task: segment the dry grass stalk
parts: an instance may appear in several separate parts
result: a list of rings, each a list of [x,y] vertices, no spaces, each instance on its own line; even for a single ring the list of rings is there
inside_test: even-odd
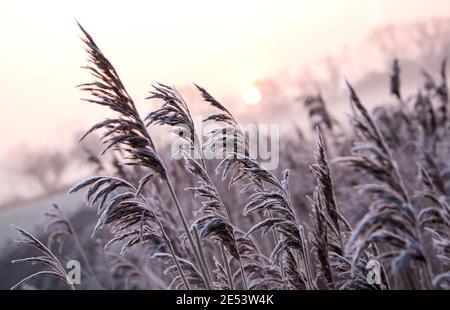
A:
[[[189,189],[194,193],[195,197],[203,200],[202,206],[197,213],[201,215],[192,226],[200,230],[200,237],[203,239],[209,236],[218,241],[228,250],[228,253],[238,260],[240,265],[244,289],[247,285],[234,234],[234,229],[227,210],[216,188],[207,172],[202,148],[187,104],[180,94],[174,88],[160,84],[155,87],[148,99],[160,99],[164,102],[161,108],[149,114],[147,118],[150,124],[167,125],[176,128],[175,132],[182,138],[186,140],[186,147],[181,152],[185,159],[187,170],[198,179],[198,186]],[[205,259],[200,255],[203,265],[202,272],[206,279],[208,273]],[[200,162],[194,159],[198,154],[200,157]],[[228,261],[224,261],[224,265],[228,265]],[[201,248],[198,252],[203,252]]]
[[[87,46],[86,50],[90,57],[90,65],[86,67],[97,80],[93,82],[80,85],[81,90],[89,92],[92,98],[84,100],[93,103],[106,106],[116,112],[118,116],[101,122],[95,125],[83,135],[82,139],[95,130],[102,129],[106,130],[101,139],[106,146],[102,152],[103,153],[110,149],[116,149],[123,153],[126,161],[124,165],[137,166],[150,169],[150,173],[140,180],[139,188],[136,188],[128,182],[118,178],[102,177],[95,177],[83,182],[71,190],[71,193],[89,185],[88,199],[95,195],[89,203],[94,204],[99,202],[99,212],[103,212],[94,232],[103,225],[112,223],[119,225],[115,230],[116,236],[111,242],[127,239],[128,240],[123,249],[143,241],[162,241],[166,242],[177,266],[179,266],[178,259],[174,252],[171,240],[167,236],[163,226],[148,202],[141,194],[141,190],[155,174],[166,182],[183,224],[191,245],[195,250],[195,245],[186,220],[164,165],[157,152],[154,144],[132,100],[112,65],[99,49],[90,35],[80,26],[84,36],[83,40]],[[118,195],[112,199],[104,211],[103,208],[108,197],[119,188],[124,188],[126,192]],[[139,223],[140,228],[122,234],[117,233]],[[178,270],[186,288],[190,287],[184,276],[182,271],[180,267]],[[117,216],[127,215],[128,223]],[[122,206],[129,213],[123,214]],[[145,201],[140,203],[139,198]]]
[[[383,243],[390,244],[393,250],[380,254],[380,258],[386,259],[391,258],[391,266],[393,270],[405,274],[409,273],[417,264],[427,279],[423,285],[427,288],[432,284],[428,282],[431,278],[430,263],[423,244],[423,238],[417,217],[417,213],[412,204],[411,198],[404,185],[403,179],[388,147],[378,127],[362,104],[351,86],[349,85],[352,101],[358,113],[353,122],[359,136],[363,139],[363,143],[357,143],[352,150],[354,156],[340,159],[340,161],[349,164],[357,169],[361,169],[385,185],[373,184],[364,185],[360,190],[365,193],[374,195],[378,198],[371,204],[371,210],[357,226],[348,245],[349,253],[353,253],[353,263],[355,264],[372,243],[379,244]]]
[[[329,131],[331,134],[334,130],[335,125],[338,125],[338,122],[332,117],[327,108],[327,106],[321,92],[320,93],[320,89],[316,95],[310,95],[305,97],[303,101],[304,105],[308,110],[310,120],[312,129],[314,130],[318,128],[323,131]]]
[[[107,269],[112,287],[139,288],[236,289],[387,289],[391,288],[430,289],[448,289],[450,285],[450,228],[448,144],[448,96],[446,60],[442,61],[439,81],[424,71],[425,83],[413,98],[402,95],[399,62],[395,60],[392,70],[390,91],[402,105],[378,106],[372,117],[349,84],[354,116],[352,120],[355,136],[343,143],[332,134],[333,122],[321,94],[307,98],[306,103],[314,126],[329,134],[336,149],[345,150],[348,141],[355,140],[349,156],[337,159],[359,172],[351,175],[346,170],[334,169],[340,182],[333,183],[324,137],[318,131],[315,161],[311,168],[316,180],[316,188],[302,177],[301,191],[291,193],[298,183],[289,184],[288,169],[280,179],[275,172],[265,169],[252,154],[247,137],[230,111],[203,88],[196,85],[204,100],[218,110],[203,121],[220,125],[209,133],[207,143],[201,146],[187,103],[174,87],[161,84],[154,85],[149,99],[163,100],[162,106],[142,119],[113,66],[100,50],[88,33],[80,26],[89,57],[89,64],[86,68],[96,79],[79,87],[91,95],[86,101],[107,107],[115,112],[115,116],[94,125],[82,138],[97,130],[102,130],[103,153],[108,152],[113,155],[114,176],[94,176],[75,186],[71,193],[86,188],[86,201],[89,206],[96,207],[99,215],[94,232],[107,227],[112,236],[100,242],[111,249],[117,244],[121,244],[120,255],[110,253],[105,261],[112,264]],[[91,275],[103,268],[92,268],[69,220],[57,207],[49,216],[49,246],[45,246],[29,233],[18,229],[24,237],[22,243],[38,248],[44,255],[17,260],[42,263],[51,268],[23,279],[15,288],[40,275],[51,275],[68,284],[63,266],[52,252],[50,245],[56,241],[62,246],[65,237],[73,236]],[[171,126],[186,142],[179,152],[185,160],[171,162],[172,166],[168,171],[157,150],[147,128],[151,124]],[[229,207],[229,197],[219,195],[220,184],[208,172],[204,154],[207,150],[225,156],[215,170],[230,187],[243,182],[243,200],[233,196],[230,203],[245,204],[243,212],[249,221],[240,221],[235,209]],[[340,206],[365,204],[369,205],[369,210],[353,230],[339,211],[336,196]],[[186,176],[186,169],[189,173],[187,182],[196,184],[188,188],[202,204],[197,208],[177,190],[173,181]],[[268,241],[269,259],[258,248],[259,244],[250,235],[258,230],[264,235],[272,233],[275,245]],[[370,284],[367,279],[368,263],[374,260],[381,262],[381,284]],[[312,210],[310,227],[297,219],[297,212],[303,212],[308,194]],[[308,167],[313,160],[306,154],[298,164],[298,153],[286,154],[293,166]],[[164,274],[147,266],[149,255],[165,264]],[[103,161],[91,153],[88,159],[103,173],[108,174]],[[349,192],[349,184],[361,184],[359,197]],[[310,154],[306,139],[301,139],[302,149]],[[239,226],[249,223],[253,226],[245,233]],[[179,237],[178,221],[180,220],[185,234]],[[417,161],[419,181],[414,167]],[[167,208],[166,197],[173,202]],[[196,211],[187,214],[188,207]],[[178,200],[183,197],[183,208]],[[187,222],[190,215],[194,223]],[[360,182],[366,177],[372,180]],[[131,248],[137,252],[133,257]]]
[[[111,275],[123,281],[123,289],[132,289],[134,284],[139,288],[151,289],[155,287],[158,289],[163,289],[167,287],[163,280],[162,280],[154,274],[150,274],[141,269],[142,267],[133,262],[129,259],[122,255],[118,255],[110,252],[106,252],[106,258],[108,263],[111,267]]]
[[[312,288],[311,275],[304,275],[299,266],[297,254],[303,257],[303,263],[308,271],[309,256],[302,244],[301,231],[288,193],[288,172],[284,172],[284,179],[280,182],[273,173],[264,168],[256,161],[249,157],[251,153],[245,134],[240,128],[235,119],[227,109],[202,88],[198,87],[205,101],[220,111],[210,116],[204,120],[225,123],[226,127],[212,131],[209,140],[206,145],[213,151],[223,152],[225,159],[217,166],[217,171],[222,170],[222,176],[229,179],[229,187],[242,180],[247,179],[251,182],[244,186],[243,192],[252,187],[256,190],[244,210],[244,215],[262,210],[275,217],[269,216],[250,229],[248,234],[261,230],[265,232],[272,231],[278,234],[280,238],[273,251],[271,257],[274,263],[284,266],[282,272],[291,287],[302,287],[306,285]],[[230,150],[230,143],[234,147]]]
[[[335,273],[332,267],[332,263],[330,259],[331,253],[335,253],[342,256],[344,253],[345,236],[341,227],[343,224],[346,232],[351,231],[350,226],[338,210],[334,190],[334,186],[331,177],[323,139],[319,129],[317,127],[317,145],[316,158],[317,164],[311,166],[311,169],[317,180],[317,185],[312,198],[310,200],[313,208],[312,219],[313,224],[312,243],[318,259],[319,265],[319,275],[324,275],[325,284],[330,288],[335,288]]]
[[[11,290],[18,288],[32,279],[39,276],[50,276],[54,277],[64,284],[72,290],[76,290],[74,286],[71,282],[64,268],[57,257],[43,244],[36,238],[31,234],[20,228],[14,227],[22,236],[22,239],[18,240],[18,243],[30,246],[40,251],[43,255],[35,257],[31,257],[13,260],[12,263],[17,263],[28,262],[33,264],[36,263],[40,263],[50,268],[49,269],[37,272],[23,279],[13,286]]]
[[[89,259],[83,247],[78,235],[75,230],[71,222],[64,212],[57,204],[52,204],[52,211],[45,212],[45,216],[50,219],[45,229],[48,232],[50,232],[47,243],[50,250],[53,242],[57,242],[59,245],[59,253],[61,253],[62,247],[64,243],[64,239],[69,236],[73,238],[76,247],[81,256],[90,276],[91,276],[95,284],[98,288],[103,289],[102,285],[100,283]]]
[[[397,60],[396,58],[393,63],[391,79],[390,90],[392,95],[394,95],[399,101],[403,103],[401,91],[401,78],[400,80],[401,71],[398,58]]]

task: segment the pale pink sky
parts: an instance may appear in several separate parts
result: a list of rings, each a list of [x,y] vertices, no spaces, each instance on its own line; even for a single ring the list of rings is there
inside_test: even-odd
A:
[[[340,50],[361,41],[372,28],[383,23],[400,22],[450,15],[450,0],[364,0],[268,1],[258,0],[198,1],[192,0],[170,1],[49,1],[0,1],[0,35],[2,42],[0,49],[0,100],[1,104],[0,129],[2,133],[2,154],[23,143],[33,146],[47,146],[72,143],[74,130],[85,128],[104,115],[103,111],[79,101],[80,94],[73,86],[90,79],[80,68],[85,59],[74,18],[84,25],[116,67],[136,101],[142,102],[151,83],[156,81],[182,86],[197,82],[219,96],[234,94],[238,99],[258,79],[270,76]],[[141,103],[140,107],[148,111],[148,103]]]

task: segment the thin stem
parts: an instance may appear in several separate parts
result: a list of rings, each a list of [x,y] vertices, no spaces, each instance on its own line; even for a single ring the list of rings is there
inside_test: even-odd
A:
[[[112,275],[108,260],[107,259],[106,257],[104,248],[101,243],[99,243],[102,256],[104,264],[105,264],[105,268],[107,272],[109,283],[110,281],[111,290],[115,290],[115,287],[113,275]]]
[[[172,184],[167,175],[166,182],[166,183],[169,189],[172,199],[176,205],[177,211],[181,219],[184,229],[194,253],[197,262],[200,266],[200,268],[203,268],[201,262],[199,251],[197,248],[188,225],[187,220],[182,209]]]
[[[275,246],[277,245],[279,240],[278,237],[277,232],[274,230],[272,230],[272,235],[274,240]],[[273,215],[272,211],[269,211],[269,218],[273,219],[274,218]]]
[[[183,226],[189,242],[193,250],[196,261],[202,271],[202,273],[206,273],[202,264],[199,252],[197,248],[191,233],[189,229],[187,220],[182,209],[170,179],[167,172],[167,168],[163,165],[164,171],[166,176],[165,180],[170,192],[173,201],[177,209],[178,214],[181,219]],[[144,133],[153,147],[153,143],[149,132],[139,116],[138,120],[144,129]],[[159,157],[157,150],[153,148],[158,157]],[[206,284],[208,280],[205,278],[204,280]]]
[[[387,290],[391,290],[388,276],[385,266],[384,268],[384,264],[380,258],[379,260],[379,256],[380,252],[378,247],[374,242],[372,245],[374,250],[374,254],[376,258],[379,262],[381,266],[381,272],[382,280],[384,280],[386,287]]]
[[[313,281],[310,264],[309,257],[307,254],[308,252],[307,246],[307,242],[305,236],[303,226],[299,225],[300,236],[302,245],[302,253],[306,271],[309,289],[313,289],[314,288]]]
[[[205,270],[202,271],[203,275],[205,279],[205,283],[208,289],[212,291],[211,277],[210,273],[203,250],[203,249],[197,226],[195,225],[193,228],[194,234],[200,254],[201,262],[202,265]]]
[[[140,195],[141,197],[146,204],[155,215],[155,218],[157,223],[160,228],[163,235],[163,237],[167,244],[169,248],[169,250],[174,260],[177,267],[179,273],[182,278],[182,279],[187,290],[191,290],[190,286],[183,272],[177,256],[173,247],[172,241],[171,240],[168,236],[165,230],[163,225],[159,219],[151,206],[145,197],[141,194]]]
[[[165,180],[170,192],[172,199],[176,206],[177,210],[182,222],[184,229],[194,253],[196,260],[202,270],[200,257],[191,233],[189,229],[187,221],[178,199],[174,190],[172,183],[169,178],[167,171],[167,169],[163,164],[163,168],[166,176]],[[139,122],[143,128],[143,132],[146,137],[155,151],[156,155],[159,157],[158,153],[154,147],[152,140],[147,128],[144,123],[140,117],[137,118]],[[161,223],[161,227],[167,239],[169,245],[171,252],[175,253],[173,249],[172,243],[166,234],[163,228]],[[189,283],[188,285],[180,266],[179,270],[182,277],[185,282],[186,287],[189,289]],[[174,253],[174,259],[179,267],[178,259]]]
[[[231,290],[234,290],[235,288],[233,279],[229,262],[226,255],[224,246],[221,243],[220,247],[222,258],[225,268],[228,280],[230,287]]]
[[[205,172],[209,182],[212,186],[214,190],[217,194],[220,202],[223,208],[225,215],[227,218],[228,222],[232,225],[231,218],[229,214],[228,210],[222,200],[215,185],[209,176],[207,172],[206,164],[202,155],[201,160],[201,164]],[[236,243],[236,248],[238,256],[238,261],[240,266],[242,279],[244,288],[246,290],[248,290],[247,281],[243,266],[242,261],[237,244]],[[234,229],[233,225],[232,227],[232,235],[234,240],[236,240]]]
[[[104,289],[104,288],[100,283],[87,256],[84,250],[78,237],[78,235],[73,226],[71,222],[68,218],[63,210],[59,208],[64,219],[68,225],[70,230],[71,230],[73,239],[78,250],[87,268],[89,273],[93,278],[95,283],[100,289]]]
[[[182,279],[187,290],[191,290],[191,288],[183,272],[177,256],[173,247],[173,245],[171,241],[168,237],[164,231],[163,233],[165,238],[167,243],[168,243],[169,249],[174,260],[180,275],[181,275]]]
[[[248,290],[247,282],[243,266],[242,261],[240,258],[240,256],[238,253],[239,257],[239,264],[242,276],[243,284],[245,290]]]

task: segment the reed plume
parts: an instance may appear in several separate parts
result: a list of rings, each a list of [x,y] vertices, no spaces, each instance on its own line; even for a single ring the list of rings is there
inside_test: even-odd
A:
[[[281,273],[292,288],[313,287],[312,276],[309,272],[309,257],[302,234],[303,228],[298,224],[288,192],[288,170],[284,174],[284,179],[280,182],[274,174],[260,165],[257,161],[251,158],[251,151],[245,135],[230,112],[203,88],[198,88],[204,100],[220,111],[211,115],[204,120],[205,122],[212,121],[225,123],[226,127],[216,129],[209,133],[209,139],[205,146],[213,151],[222,152],[225,158],[218,166],[216,172],[222,170],[222,178],[228,178],[229,187],[242,180],[247,179],[251,182],[245,185],[243,191],[247,190],[252,186],[255,190],[244,209],[244,215],[258,211],[265,211],[270,215],[251,228],[247,234],[260,230],[264,232],[271,231],[280,235],[280,239],[276,245],[271,255],[273,263],[281,265]],[[306,272],[306,276],[300,268],[297,256],[301,256]]]
[[[312,129],[320,128],[320,130],[325,131],[333,132],[334,128],[338,123],[336,119],[333,118],[329,112],[321,91],[319,90],[316,95],[310,95],[305,97],[303,101],[304,105],[308,111]]]
[[[401,103],[402,101],[401,86],[401,78],[400,80],[401,71],[399,61],[398,59],[395,59],[393,63],[392,69],[391,80],[390,88],[391,94],[395,96]]]
[[[31,257],[13,260],[12,263],[19,263],[26,262],[30,263],[35,264],[35,263],[42,264],[49,269],[36,272],[25,278],[20,281],[11,288],[11,290],[18,288],[32,279],[36,277],[43,276],[50,276],[55,278],[72,290],[76,290],[74,286],[71,282],[63,266],[57,257],[47,247],[31,234],[22,229],[18,227],[14,227],[21,235],[23,239],[17,240],[18,243],[33,247],[41,252],[43,254],[41,256]]]
[[[64,242],[67,237],[71,237],[74,241],[76,249],[77,249],[81,256],[90,276],[93,278],[93,281],[97,287],[101,289],[103,288],[98,279],[90,261],[85,251],[78,235],[73,226],[71,222],[65,213],[57,204],[53,204],[52,209],[44,214],[49,220],[45,228],[45,231],[50,233],[49,234],[47,243],[50,250],[53,243],[59,243],[59,253],[61,253]]]
[[[353,156],[338,160],[358,169],[364,171],[382,184],[368,184],[361,187],[361,193],[368,195],[373,195],[378,198],[371,204],[369,213],[363,218],[354,230],[352,237],[347,245],[349,253],[353,255],[353,264],[357,263],[358,259],[367,254],[366,250],[370,249],[371,244],[389,244],[393,249],[379,255],[380,259],[390,258],[392,270],[404,275],[405,282],[412,285],[405,275],[412,270],[413,266],[418,266],[428,280],[424,285],[429,288],[431,276],[428,256],[423,245],[424,242],[417,218],[417,212],[413,206],[410,195],[405,187],[404,182],[397,165],[377,125],[359,99],[352,87],[348,84],[352,101],[358,114],[353,118],[353,124],[362,142],[356,143],[352,150]]]
[[[84,100],[93,103],[106,106],[117,113],[117,118],[110,118],[96,124],[83,135],[81,140],[94,131],[100,129],[105,131],[101,138],[105,147],[102,154],[111,149],[117,150],[123,154],[125,159],[125,165],[149,169],[150,173],[140,179],[139,189],[127,181],[111,177],[95,177],[87,180],[74,187],[70,192],[75,192],[87,186],[91,186],[87,193],[88,199],[93,196],[92,201],[88,201],[90,205],[99,202],[98,209],[102,214],[94,232],[103,225],[112,223],[119,225],[115,230],[116,235],[112,242],[128,239],[123,250],[130,246],[147,240],[166,242],[175,262],[179,262],[173,248],[172,242],[168,237],[161,222],[149,203],[141,194],[141,189],[154,177],[159,177],[165,181],[167,185],[193,248],[195,249],[195,245],[188,229],[187,221],[183,213],[164,165],[155,148],[153,141],[132,100],[125,88],[113,66],[100,50],[90,35],[79,25],[84,35],[83,41],[87,46],[86,50],[90,58],[90,65],[85,67],[97,79],[93,82],[79,85],[81,90],[89,93],[92,97]],[[121,230],[130,228],[139,223],[140,228],[131,230],[124,234],[118,234]],[[181,269],[177,268],[186,288],[190,288]],[[106,201],[111,194],[116,194],[111,200],[107,208],[103,210]],[[128,223],[115,215],[125,216],[131,221]],[[115,191],[120,188],[126,191],[117,195]],[[124,214],[122,208],[128,212]]]
[[[240,265],[243,287],[247,288],[245,274],[240,257],[236,240],[233,226],[227,209],[223,203],[219,194],[212,180],[208,174],[203,154],[203,148],[200,144],[198,135],[196,131],[188,105],[180,94],[174,88],[160,84],[154,88],[149,99],[162,99],[164,103],[161,108],[149,114],[147,118],[150,124],[169,125],[167,126],[176,127],[177,134],[183,139],[187,141],[185,149],[180,151],[185,160],[185,167],[198,181],[198,185],[187,189],[193,192],[194,196],[202,201],[202,207],[196,212],[199,217],[193,224],[193,229],[198,229],[200,239],[204,239],[208,237],[218,241],[221,245],[227,249],[228,253],[238,261]],[[208,267],[203,262],[202,272],[207,279]],[[195,160],[195,158],[199,156],[201,160]],[[199,253],[201,250],[201,244],[199,244]],[[227,261],[223,263],[227,266]],[[232,278],[228,280],[232,283]]]
[[[87,32],[80,26],[82,37],[89,59],[86,67],[93,77],[93,81],[78,86],[87,96],[83,101],[106,107],[113,115],[90,128],[79,140],[98,132],[104,158],[87,149],[88,161],[97,174],[80,182],[69,193],[85,191],[85,204],[97,211],[92,234],[101,250],[84,249],[82,234],[78,235],[69,217],[56,204],[46,215],[49,220],[46,230],[49,239],[46,246],[24,229],[16,228],[24,238],[18,242],[40,250],[39,256],[12,261],[44,264],[45,268],[21,280],[12,288],[27,288],[28,281],[43,276],[52,276],[69,288],[74,289],[56,252],[72,239],[85,267],[87,276],[79,288],[102,287],[104,278],[109,280],[111,289],[215,289],[226,290],[331,289],[335,290],[426,289],[450,289],[450,218],[449,189],[450,174],[448,137],[449,132],[446,58],[440,65],[439,77],[422,70],[424,82],[412,96],[405,93],[399,60],[395,59],[391,68],[389,92],[398,104],[378,105],[369,113],[352,86],[348,83],[352,109],[351,130],[338,136],[335,132],[338,125],[321,92],[302,98],[304,107],[317,134],[314,157],[311,144],[296,123],[296,138],[284,140],[279,170],[269,170],[261,162],[248,137],[229,109],[203,88],[195,85],[205,102],[215,110],[202,121],[214,126],[202,143],[204,133],[197,130],[188,104],[175,87],[159,83],[154,84],[147,99],[160,101],[161,105],[142,118],[114,67]],[[182,142],[173,152],[169,167],[163,159],[170,148],[157,148],[152,139],[152,125],[169,126]],[[333,151],[347,155],[334,160]],[[369,278],[377,269],[380,277]],[[218,162],[209,159],[208,155],[214,155]],[[208,170],[213,166],[218,177]],[[260,232],[262,239],[253,235]]]

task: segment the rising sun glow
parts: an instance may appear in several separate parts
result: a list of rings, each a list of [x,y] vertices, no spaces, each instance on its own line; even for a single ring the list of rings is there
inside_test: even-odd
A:
[[[262,97],[261,93],[259,89],[255,87],[253,87],[248,89],[247,89],[244,94],[244,102],[248,105],[255,105],[261,102]]]

